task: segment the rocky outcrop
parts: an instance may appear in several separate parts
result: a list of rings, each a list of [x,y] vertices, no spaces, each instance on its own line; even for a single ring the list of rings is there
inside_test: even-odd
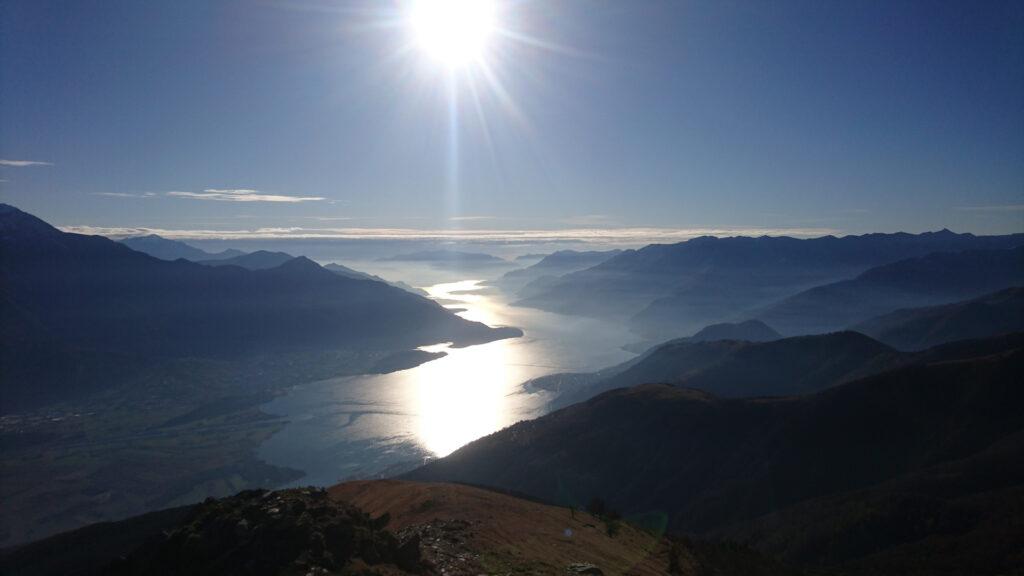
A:
[[[272,492],[259,490],[245,491],[233,497],[220,500],[210,499],[196,506],[188,517],[176,527],[153,539],[129,555],[114,562],[107,574],[152,576],[176,574],[209,575],[344,574],[361,571],[372,566],[388,573],[422,573],[418,539],[410,538],[403,542],[384,529],[389,519],[387,515],[373,518],[353,505],[331,499],[324,490],[308,488]]]

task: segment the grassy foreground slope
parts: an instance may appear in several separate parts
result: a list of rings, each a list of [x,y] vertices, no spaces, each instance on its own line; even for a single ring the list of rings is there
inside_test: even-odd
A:
[[[731,574],[755,576],[783,576],[797,573],[759,554],[739,546],[664,538],[649,518],[645,529],[625,521],[617,521],[609,534],[609,519],[470,486],[377,480],[344,483],[327,490],[295,489],[276,492],[248,491],[233,497],[146,515],[119,522],[94,525],[0,553],[0,572],[19,576],[90,575],[212,574],[423,575],[532,574],[678,575]]]

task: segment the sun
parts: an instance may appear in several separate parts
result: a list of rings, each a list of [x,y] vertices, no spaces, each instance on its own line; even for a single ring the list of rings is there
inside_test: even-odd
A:
[[[495,24],[495,6],[492,0],[413,0],[409,14],[409,21],[417,46],[427,55],[449,68],[458,68],[483,60],[494,32]]]

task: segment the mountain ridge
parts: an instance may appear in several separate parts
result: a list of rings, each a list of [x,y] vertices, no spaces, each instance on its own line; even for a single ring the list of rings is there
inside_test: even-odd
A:
[[[236,249],[228,249],[213,253],[197,248],[181,241],[171,240],[155,234],[123,238],[119,242],[135,250],[146,253],[159,259],[172,261],[181,258],[197,262],[202,261],[228,259],[244,255],[246,253]]]
[[[852,328],[900,349],[917,350],[952,341],[970,338],[980,338],[1005,333],[1024,331],[1024,287],[1013,287],[965,301],[935,306],[900,309],[859,323]]]
[[[818,498],[845,497],[856,503],[862,490],[897,497],[884,483],[920,475],[940,481],[936,471],[985,453],[988,448],[1002,443],[1017,458],[1024,454],[1024,392],[1017,379],[1024,369],[1024,346],[1003,352],[955,361],[941,361],[898,368],[804,396],[767,399],[720,399],[700,391],[654,383],[613,390],[531,421],[522,422],[485,437],[403,476],[409,480],[463,482],[519,491],[566,505],[598,496],[625,513],[662,509],[675,529],[696,533],[752,534],[747,543],[797,558],[808,565],[850,568],[870,555],[891,555],[917,537],[912,531],[876,533],[867,550],[837,558],[829,556],[830,544],[856,540],[869,519],[823,513],[819,521],[802,514],[793,517],[819,523],[812,526],[776,521],[774,546],[745,530],[769,514],[780,514]],[[1000,571],[1011,565],[1017,549],[1007,539],[1012,532],[999,534],[988,548],[950,534],[952,548],[929,546],[923,556],[916,556],[918,574],[941,566],[950,553],[986,560]],[[830,534],[824,542],[800,551],[802,532]],[[966,533],[983,527],[985,515],[956,519]],[[949,483],[946,500],[968,494],[969,486]],[[984,515],[1004,508],[1010,502],[995,495]],[[999,477],[999,482],[1024,484],[1024,471]],[[891,573],[884,564],[871,566],[864,573]],[[890,520],[905,528],[908,520],[897,515]],[[930,516],[927,508],[920,511],[922,520]]]
[[[102,237],[64,233],[37,218],[10,207],[0,212],[0,244],[3,250],[0,272],[4,287],[0,317],[16,328],[3,330],[3,336],[18,339],[5,342],[3,384],[8,395],[5,410],[14,406],[12,383],[38,367],[74,366],[56,359],[76,351],[117,356],[238,358],[246,355],[339,348],[399,350],[448,341],[463,345],[522,335],[514,328],[493,329],[458,317],[431,300],[382,283],[341,277],[300,256],[271,269],[248,270],[235,266],[210,266],[185,260],[163,261]],[[66,387],[67,372],[41,378],[54,386]],[[38,354],[55,356],[46,362]]]
[[[1024,246],[1003,250],[976,250],[957,252],[937,252],[920,257],[907,259],[872,268],[853,278],[815,287],[786,298],[754,315],[784,334],[789,335],[827,332],[840,329],[901,308],[947,304],[1024,283]]]
[[[973,249],[1006,249],[1024,245],[1024,234],[997,236],[979,236],[941,231],[916,235],[904,233],[798,239],[789,237],[702,237],[674,244],[653,244],[637,250],[628,250],[593,267],[565,275],[538,292],[520,300],[517,304],[561,313],[629,320],[634,329],[649,339],[662,340],[691,333],[706,325],[725,321],[744,320],[743,310],[753,310],[815,286],[850,278],[873,267],[934,252]]]

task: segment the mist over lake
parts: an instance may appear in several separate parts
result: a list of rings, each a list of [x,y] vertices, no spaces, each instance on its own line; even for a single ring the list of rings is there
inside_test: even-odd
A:
[[[635,356],[621,347],[638,339],[623,326],[600,320],[567,316],[509,305],[509,296],[477,279],[465,279],[425,286],[431,298],[458,311],[459,316],[494,326],[514,326],[523,330],[525,336],[462,348],[441,344],[422,348],[432,352],[443,352],[447,355],[414,368],[388,374],[345,377],[295,386],[286,394],[262,406],[261,410],[288,420],[287,425],[259,448],[258,455],[269,464],[300,470],[306,474],[293,484],[329,485],[343,479],[377,477],[411,469],[431,459],[444,456],[471,441],[522,420],[531,419],[546,412],[549,394],[543,391],[527,391],[520,386],[528,380],[553,373],[590,371],[615,364]],[[417,279],[458,278],[465,270],[440,271],[429,267],[408,267],[405,272]],[[395,268],[378,266],[373,272],[392,276]]]

